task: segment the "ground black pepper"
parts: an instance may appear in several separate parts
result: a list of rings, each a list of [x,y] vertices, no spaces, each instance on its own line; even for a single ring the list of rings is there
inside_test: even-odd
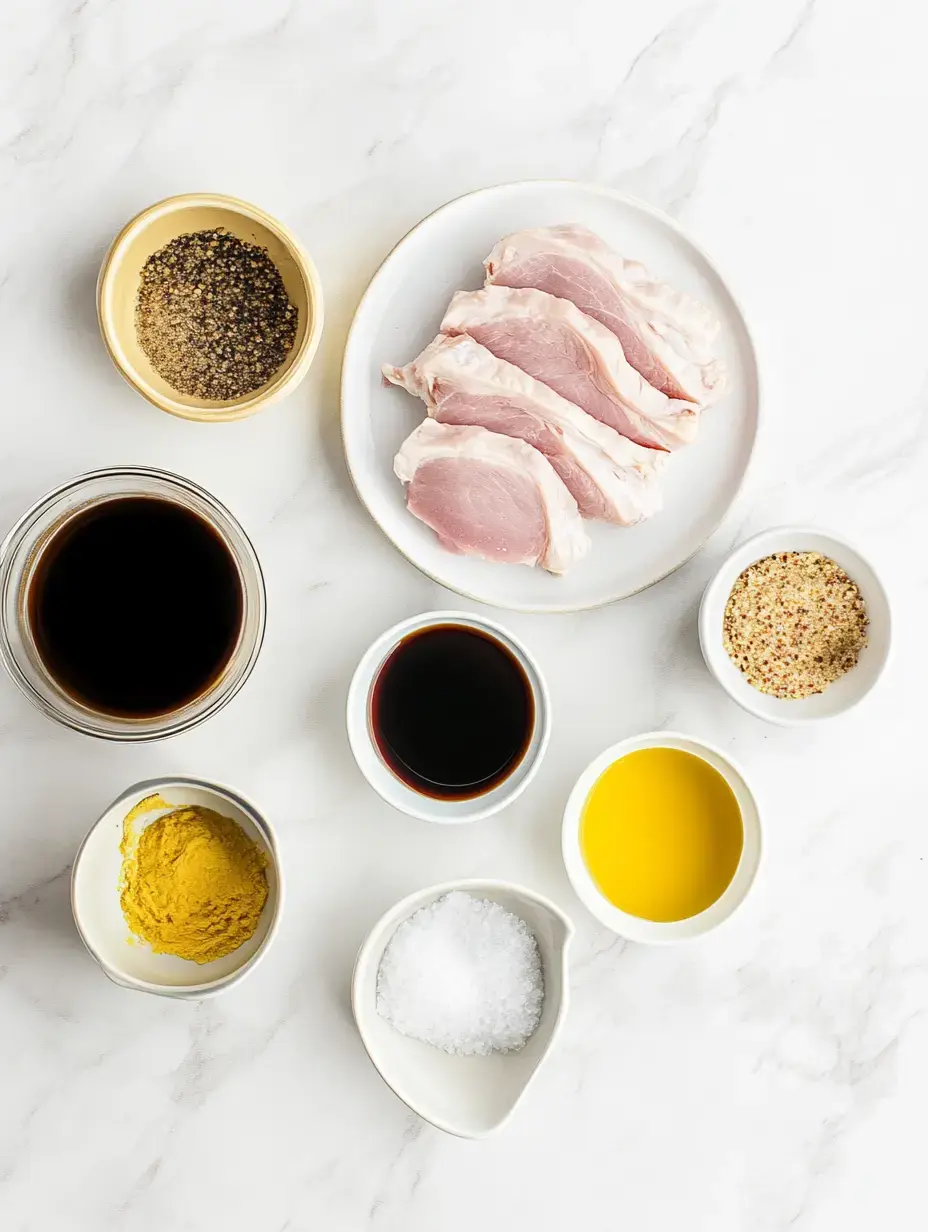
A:
[[[267,382],[281,366],[294,343],[299,312],[289,299],[281,275],[265,249],[243,241],[221,228],[180,235],[149,257],[143,268],[136,306],[136,328],[139,344],[159,375],[180,394],[227,402],[254,391]]]

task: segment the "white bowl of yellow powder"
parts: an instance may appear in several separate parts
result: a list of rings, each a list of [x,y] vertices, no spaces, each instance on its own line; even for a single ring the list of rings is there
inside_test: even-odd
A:
[[[72,910],[82,941],[110,979],[122,986],[171,997],[198,998],[213,995],[237,983],[263,956],[275,935],[282,904],[283,892],[275,837],[266,819],[251,803],[229,788],[193,779],[180,778],[139,782],[115,800],[88,833],[78,853],[72,873]]]
[[[771,723],[787,726],[814,723],[848,711],[870,692],[885,668],[890,649],[891,621],[889,599],[873,566],[857,549],[839,537],[813,528],[783,526],[760,533],[737,548],[723,563],[705,590],[699,613],[699,638],[706,664],[724,690],[745,710]]]

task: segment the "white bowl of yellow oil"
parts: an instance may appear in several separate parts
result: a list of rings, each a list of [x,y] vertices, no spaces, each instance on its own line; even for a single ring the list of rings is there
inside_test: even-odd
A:
[[[701,740],[675,732],[651,732],[630,738],[604,751],[580,776],[568,800],[563,820],[562,847],[566,869],[578,897],[602,924],[631,941],[653,944],[671,943],[701,936],[728,919],[743,901],[754,883],[762,853],[760,810],[743,772],[725,753]]]
[[[86,948],[113,982],[127,988],[180,999],[202,999],[231,987],[251,971],[268,950],[277,929],[283,902],[283,884],[275,837],[265,816],[251,803],[230,788],[192,778],[171,778],[138,782],[115,800],[88,832],[78,852],[72,871],[71,901],[75,923]],[[167,953],[158,953],[131,932],[121,904],[126,819],[138,832],[173,810],[186,807],[209,809],[234,822],[264,854],[268,893],[254,933],[233,951],[202,964]]]

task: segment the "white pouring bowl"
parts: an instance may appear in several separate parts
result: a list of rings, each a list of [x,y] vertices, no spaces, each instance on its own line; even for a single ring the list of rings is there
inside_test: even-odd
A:
[[[574,930],[571,920],[550,900],[528,889],[503,881],[469,879],[436,885],[409,895],[385,913],[376,923],[359,951],[352,978],[352,1008],[357,1028],[370,1059],[385,1082],[410,1109],[441,1130],[461,1138],[483,1138],[499,1130],[509,1120],[556,1041],[568,1009],[568,949]],[[384,951],[399,925],[421,908],[453,890],[492,900],[522,919],[535,935],[542,963],[545,986],[543,1010],[539,1027],[522,1050],[481,1056],[458,1056],[401,1034],[377,1014],[376,1001],[377,976]]]
[[[632,941],[647,944],[671,944],[696,938],[710,931],[731,917],[744,900],[755,881],[762,853],[762,839],[759,807],[742,771],[730,757],[715,747],[688,735],[665,731],[655,731],[632,737],[609,748],[592,761],[576,782],[565,808],[562,830],[562,852],[567,873],[577,895],[598,921],[614,932]],[[702,912],[682,920],[666,922],[650,920],[624,912],[605,897],[593,879],[582,854],[580,830],[584,806],[595,783],[612,764],[628,754],[651,747],[677,749],[700,757],[721,774],[734,794],[741,813],[743,829],[742,853],[731,881],[719,898]]]
[[[89,831],[78,852],[72,870],[71,902],[75,923],[83,943],[108,977],[122,987],[179,999],[200,999],[218,994],[241,980],[266,953],[276,933],[283,904],[283,886],[276,841],[267,819],[248,801],[230,788],[196,779],[179,777],[144,781],[134,785],[113,802]],[[209,808],[236,822],[265,853],[268,896],[255,934],[246,942],[222,958],[203,964],[155,952],[130,932],[120,904],[121,843],[125,816],[141,801],[158,793],[173,808],[191,805]],[[135,823],[140,830],[170,810],[161,808],[141,815]]]
[[[886,591],[873,566],[856,548],[837,536],[813,528],[783,526],[764,531],[745,542],[727,557],[707,586],[700,605],[698,621],[700,647],[709,670],[728,695],[746,711],[768,722],[783,726],[799,726],[824,720],[853,709],[872,689],[887,665],[891,641],[891,610]],[[723,645],[723,619],[730,592],[739,575],[753,563],[774,553],[791,551],[819,553],[835,561],[858,586],[865,603],[869,620],[868,641],[855,667],[820,693],[797,701],[773,697],[756,690],[730,658]]]
[[[473,613],[445,610],[428,612],[402,621],[381,635],[364,654],[352,678],[347,699],[347,727],[349,743],[358,766],[370,785],[387,803],[413,817],[440,824],[458,824],[486,818],[505,808],[523,792],[538,771],[550,738],[550,698],[540,668],[525,646],[501,625]],[[398,644],[411,634],[425,628],[444,625],[456,625],[481,631],[496,640],[513,655],[525,674],[532,692],[534,713],[534,726],[529,744],[521,760],[505,780],[484,794],[463,800],[436,799],[416,791],[401,780],[381,757],[372,734],[370,709],[373,686],[385,661]]]

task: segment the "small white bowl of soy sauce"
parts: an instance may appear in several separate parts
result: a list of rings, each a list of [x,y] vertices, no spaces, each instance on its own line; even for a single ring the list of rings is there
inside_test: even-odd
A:
[[[541,670],[526,647],[499,624],[465,611],[433,611],[407,619],[382,634],[364,654],[355,672],[348,692],[347,725],[351,749],[365,779],[384,800],[406,814],[438,824],[457,824],[481,819],[501,811],[524,791],[540,767],[550,736],[550,701]]]

